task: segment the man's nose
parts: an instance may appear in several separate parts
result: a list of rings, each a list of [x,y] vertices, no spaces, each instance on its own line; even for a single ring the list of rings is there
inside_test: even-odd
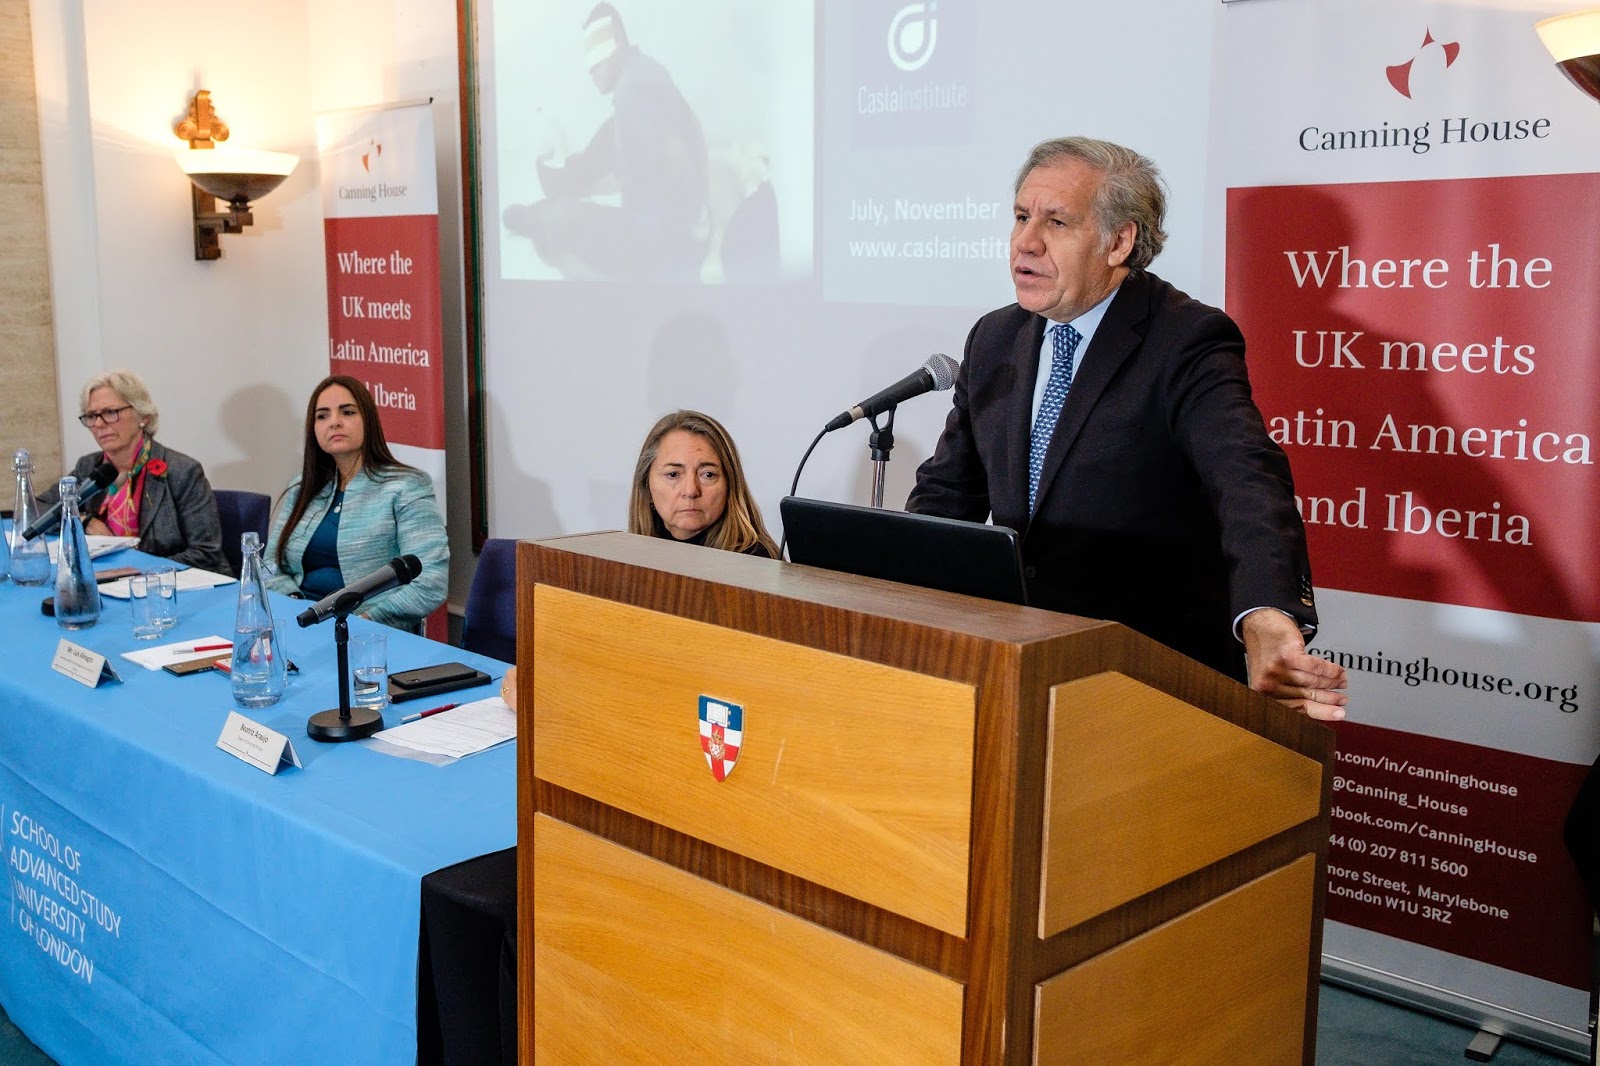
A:
[[[1018,251],[1034,253],[1039,251],[1042,244],[1041,235],[1041,228],[1036,220],[1031,220],[1017,228],[1012,239],[1012,245]]]

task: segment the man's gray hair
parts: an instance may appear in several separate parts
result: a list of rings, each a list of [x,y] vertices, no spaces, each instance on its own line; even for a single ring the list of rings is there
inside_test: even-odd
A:
[[[1125,264],[1132,269],[1144,269],[1160,254],[1167,236],[1162,227],[1166,206],[1164,184],[1156,167],[1149,159],[1130,149],[1110,142],[1084,137],[1067,137],[1045,141],[1035,146],[1018,172],[1014,192],[1018,192],[1030,172],[1037,167],[1053,165],[1072,159],[1080,161],[1100,172],[1103,179],[1091,205],[1104,238],[1108,241],[1129,221],[1136,225],[1133,247]]]
[[[99,388],[107,388],[119,395],[145,423],[144,430],[147,435],[154,438],[159,424],[159,412],[140,376],[130,370],[114,369],[93,376],[84,385],[80,394],[80,412],[86,414],[91,393]]]

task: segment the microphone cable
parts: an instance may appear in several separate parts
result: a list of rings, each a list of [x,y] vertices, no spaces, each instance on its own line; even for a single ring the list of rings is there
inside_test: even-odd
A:
[[[792,481],[789,496],[797,495],[798,483],[805,465],[817,445],[830,430],[826,427],[817,434],[806,450],[797,468]],[[780,544],[779,559],[782,560],[786,556],[787,534],[786,527]]]

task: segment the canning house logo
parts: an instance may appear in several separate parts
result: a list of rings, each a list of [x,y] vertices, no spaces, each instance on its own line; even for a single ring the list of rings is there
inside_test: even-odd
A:
[[[1432,116],[1419,115],[1415,108],[1388,98],[1398,110],[1388,115],[1340,115],[1337,121],[1300,126],[1296,136],[1297,147],[1306,152],[1384,151],[1421,156],[1437,148],[1449,151],[1465,147],[1492,148],[1498,144],[1546,139],[1551,136],[1552,119],[1535,114],[1518,113],[1472,114],[1461,109],[1462,102],[1473,97],[1472,67],[1480,79],[1503,71],[1484,71],[1476,58],[1459,72],[1451,70],[1462,56],[1463,46],[1459,40],[1445,41],[1436,38],[1426,26],[1420,43],[1406,61],[1382,68],[1392,90],[1418,107],[1438,108]],[[1483,56],[1486,50],[1473,51],[1474,58]]]
[[[1390,85],[1399,93],[1408,99],[1412,99],[1412,74],[1414,65],[1420,60],[1431,59],[1429,48],[1441,50],[1446,70],[1453,65],[1460,54],[1461,46],[1459,42],[1439,42],[1431,35],[1431,27],[1425,29],[1424,39],[1414,55],[1403,63],[1385,67],[1385,72]]]

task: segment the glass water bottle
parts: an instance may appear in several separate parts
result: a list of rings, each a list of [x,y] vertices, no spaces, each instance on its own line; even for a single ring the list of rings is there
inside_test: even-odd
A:
[[[10,575],[10,544],[11,534],[0,526],[0,583],[8,582]]]
[[[9,542],[12,580],[20,586],[43,586],[49,582],[51,575],[47,540],[44,534],[29,541],[24,541],[21,533],[39,517],[40,510],[32,488],[33,466],[30,453],[25,449],[18,449],[14,456],[14,468],[16,483],[16,496]]]
[[[232,690],[236,704],[245,708],[264,707],[275,703],[282,697],[287,677],[287,660],[275,636],[274,623],[266,590],[261,544],[257,533],[250,531],[241,536],[241,569],[231,665]]]
[[[78,483],[74,476],[68,475],[61,479],[58,486],[62,513],[61,532],[55,576],[54,607],[57,623],[64,629],[74,630],[92,627],[100,618],[102,606],[82,520],[78,512]],[[42,544],[46,538],[42,536],[36,539]]]

